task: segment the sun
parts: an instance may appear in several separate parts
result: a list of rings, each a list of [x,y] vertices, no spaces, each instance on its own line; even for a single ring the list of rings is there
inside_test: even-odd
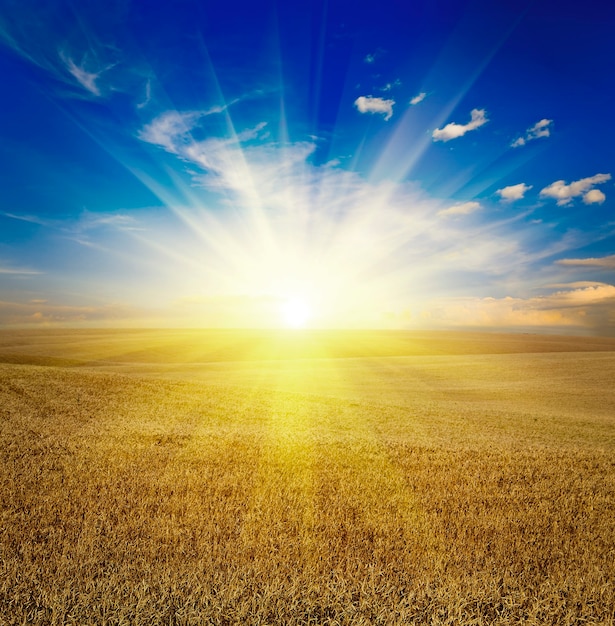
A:
[[[292,297],[283,301],[281,305],[280,311],[282,319],[285,325],[290,328],[304,328],[308,323],[312,315],[311,307],[307,301],[301,297]]]

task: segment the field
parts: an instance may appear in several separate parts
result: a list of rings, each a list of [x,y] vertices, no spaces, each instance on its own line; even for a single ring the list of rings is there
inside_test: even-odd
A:
[[[479,333],[171,331],[0,331],[0,624],[615,624],[615,340],[529,335],[492,335]]]

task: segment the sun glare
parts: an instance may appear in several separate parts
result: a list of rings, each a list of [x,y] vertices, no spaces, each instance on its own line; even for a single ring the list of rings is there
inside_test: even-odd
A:
[[[281,311],[282,320],[287,327],[294,328],[302,328],[306,326],[311,316],[311,310],[309,305],[305,299],[297,297],[286,299],[282,304]]]

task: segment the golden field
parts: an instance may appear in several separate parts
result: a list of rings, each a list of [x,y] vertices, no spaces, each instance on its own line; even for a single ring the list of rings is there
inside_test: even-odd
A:
[[[0,624],[615,624],[615,339],[477,333],[205,331],[16,331],[0,331]]]

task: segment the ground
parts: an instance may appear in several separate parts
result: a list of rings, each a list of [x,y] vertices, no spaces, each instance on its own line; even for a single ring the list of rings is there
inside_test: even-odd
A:
[[[0,331],[0,624],[406,624],[615,623],[615,340],[531,335],[493,335],[479,333],[171,331],[70,331]]]

